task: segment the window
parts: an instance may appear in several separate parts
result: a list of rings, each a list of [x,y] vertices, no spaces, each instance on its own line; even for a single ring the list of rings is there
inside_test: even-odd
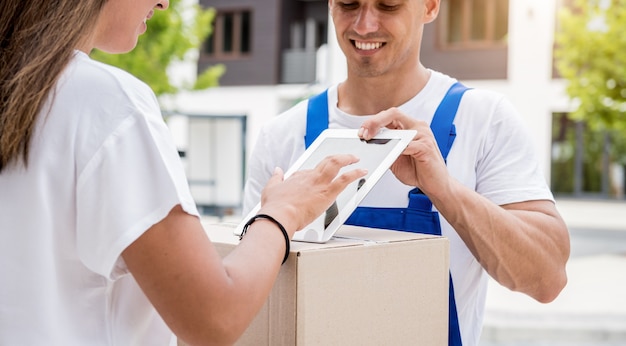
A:
[[[450,0],[442,2],[440,25],[440,45],[446,48],[490,48],[496,46],[505,46],[508,32],[508,24],[509,0]]]
[[[205,51],[208,55],[216,57],[238,57],[244,55],[248,55],[251,51],[251,11],[246,10],[221,12],[216,15],[213,24],[213,30],[206,43],[205,47]]]

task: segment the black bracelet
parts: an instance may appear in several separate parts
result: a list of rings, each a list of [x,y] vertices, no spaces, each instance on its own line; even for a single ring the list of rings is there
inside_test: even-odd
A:
[[[266,214],[257,214],[248,220],[244,226],[241,234],[239,239],[241,240],[247,231],[248,227],[258,219],[265,219],[269,220],[279,227],[285,239],[286,249],[284,257],[282,264],[286,262],[290,252],[290,239],[288,234],[286,230],[281,223],[272,217]]]

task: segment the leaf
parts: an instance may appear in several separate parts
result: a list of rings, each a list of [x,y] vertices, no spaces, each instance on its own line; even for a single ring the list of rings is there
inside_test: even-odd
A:
[[[574,0],[572,6],[563,8],[559,13],[559,26],[555,38],[555,58],[556,66],[560,74],[568,83],[566,90],[570,98],[580,105],[571,114],[572,119],[585,121],[593,129],[604,129],[617,131],[626,136],[626,127],[624,116],[626,109],[626,35],[622,34],[626,31],[626,0],[600,1]]]

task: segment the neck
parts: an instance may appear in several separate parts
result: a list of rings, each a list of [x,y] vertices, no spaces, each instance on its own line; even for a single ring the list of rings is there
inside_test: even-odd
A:
[[[348,71],[348,78],[338,88],[338,107],[343,111],[353,115],[372,115],[392,107],[397,107],[405,103],[419,93],[424,87],[430,77],[430,71],[426,69],[423,65],[419,64],[417,68],[411,73],[400,76],[396,74],[390,74],[372,77],[368,77],[356,76]]]

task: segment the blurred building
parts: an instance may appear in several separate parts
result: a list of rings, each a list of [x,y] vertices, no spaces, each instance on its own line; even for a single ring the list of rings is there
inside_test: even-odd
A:
[[[345,60],[337,44],[326,0],[199,0],[200,5],[214,7],[217,11],[213,34],[199,52],[197,67],[199,71],[214,64],[225,64],[227,71],[220,81],[220,87],[198,92],[180,94],[175,102],[179,111],[195,113],[246,115],[245,152],[250,153],[260,127],[268,120],[299,101],[322,90],[331,84],[343,80],[346,74]],[[557,77],[553,62],[554,41],[557,13],[561,0],[444,0],[438,19],[425,27],[421,57],[424,65],[455,77],[469,86],[489,89],[505,94],[521,114],[532,131],[530,140],[535,144],[547,180],[552,181],[553,158],[575,160],[577,147],[573,144],[568,152],[553,134],[573,130],[552,128],[567,123],[562,117],[570,110],[571,104],[565,92],[565,82]],[[572,186],[563,188],[565,193],[584,194],[581,167],[567,167]],[[562,168],[558,168],[560,179],[563,184]]]

